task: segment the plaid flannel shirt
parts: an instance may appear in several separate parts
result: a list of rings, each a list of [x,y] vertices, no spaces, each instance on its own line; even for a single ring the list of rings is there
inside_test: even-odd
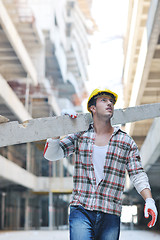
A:
[[[128,134],[124,132],[116,126],[108,144],[106,155],[106,161],[104,167],[104,177],[97,186],[96,181],[93,163],[92,164],[92,159],[93,145],[95,141],[95,134],[93,124],[89,124],[91,125],[87,131],[69,135],[60,141],[60,145],[64,152],[64,158],[71,154],[75,153],[75,157],[73,183],[73,190],[70,205],[82,205],[85,209],[101,211],[107,213],[114,214],[119,216],[121,215],[122,201],[122,195],[124,190],[125,180],[125,176],[126,168],[130,176],[137,174],[144,171],[141,164],[139,152],[136,144],[132,138]]]

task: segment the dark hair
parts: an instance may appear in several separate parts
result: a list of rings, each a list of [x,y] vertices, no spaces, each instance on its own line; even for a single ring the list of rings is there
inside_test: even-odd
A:
[[[88,108],[92,106],[92,105],[96,106],[96,102],[97,98],[96,100],[93,96],[93,99],[92,97],[88,104]],[[91,112],[93,118],[93,114],[91,110]]]
[[[92,106],[92,105],[96,106],[96,99],[93,97],[88,103],[88,107]]]

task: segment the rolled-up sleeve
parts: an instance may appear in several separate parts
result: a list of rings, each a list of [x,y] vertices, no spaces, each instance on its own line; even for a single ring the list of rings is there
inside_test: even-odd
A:
[[[134,175],[133,174],[130,178],[134,186],[139,194],[140,194],[140,192],[147,188],[151,190],[147,174],[145,172],[141,172],[141,173]]]
[[[146,188],[149,188],[150,190],[150,186],[147,174],[145,172],[142,166],[142,164],[139,151],[137,146],[133,139],[131,145],[130,151],[129,152],[127,160],[127,170],[129,174],[131,180],[138,193],[139,193]]]
[[[130,148],[127,159],[127,170],[129,174],[129,176],[131,176],[137,174],[141,172],[144,172],[144,170],[142,166],[140,155],[138,148],[135,142],[133,141],[135,140],[132,140],[130,146]]]

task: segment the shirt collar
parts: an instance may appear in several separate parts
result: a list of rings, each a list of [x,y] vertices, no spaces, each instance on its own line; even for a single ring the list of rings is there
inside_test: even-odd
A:
[[[114,130],[113,135],[115,135],[118,131],[122,131],[121,130],[119,126],[114,126]]]

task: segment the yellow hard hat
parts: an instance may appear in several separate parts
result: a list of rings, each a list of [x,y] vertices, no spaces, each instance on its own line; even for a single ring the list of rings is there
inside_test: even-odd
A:
[[[94,90],[93,91],[89,97],[88,99],[87,106],[88,111],[91,112],[89,108],[91,105],[91,100],[96,97],[104,95],[111,95],[109,96],[113,97],[114,101],[114,105],[116,103],[118,96],[117,94],[113,92],[108,89],[104,88],[106,89],[98,89],[98,88]]]

